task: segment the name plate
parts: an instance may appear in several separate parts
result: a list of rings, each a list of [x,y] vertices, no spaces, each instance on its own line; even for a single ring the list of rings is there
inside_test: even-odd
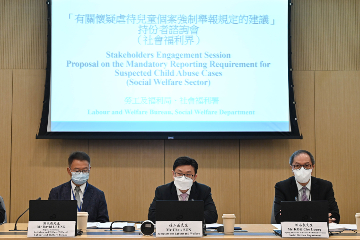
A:
[[[29,221],[28,224],[28,228],[27,237],[74,237],[75,235],[75,226],[76,222],[74,221]]]
[[[328,226],[328,222],[283,222],[282,221],[281,226],[282,237],[309,238],[329,238]]]
[[[202,237],[203,235],[203,225],[202,221],[156,221],[156,237]]]

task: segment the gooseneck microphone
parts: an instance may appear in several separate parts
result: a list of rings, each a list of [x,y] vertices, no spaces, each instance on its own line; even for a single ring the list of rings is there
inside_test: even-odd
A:
[[[17,225],[18,221],[29,209],[29,208],[25,210],[18,218],[15,223],[14,229],[12,230],[8,230],[11,231],[28,231],[26,230],[17,230]],[[40,197],[35,200],[41,200],[41,197]]]

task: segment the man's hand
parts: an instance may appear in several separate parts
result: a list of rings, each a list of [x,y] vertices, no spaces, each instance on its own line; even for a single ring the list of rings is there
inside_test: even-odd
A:
[[[337,220],[335,218],[331,218],[332,214],[330,213],[328,213],[329,219],[329,223],[333,223]]]

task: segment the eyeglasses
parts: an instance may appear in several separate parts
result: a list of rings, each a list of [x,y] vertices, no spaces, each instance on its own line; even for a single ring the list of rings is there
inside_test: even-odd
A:
[[[90,169],[78,170],[79,169],[73,170],[70,169],[70,171],[78,174],[83,173],[89,173],[90,171]]]
[[[185,176],[187,178],[192,178],[195,176],[191,174],[187,174],[179,173],[175,172],[175,177],[180,177]]]
[[[312,168],[312,164],[307,163],[303,165],[297,164],[292,165],[293,169],[297,169],[297,170],[301,168],[302,167],[304,167],[304,169],[311,169]]]

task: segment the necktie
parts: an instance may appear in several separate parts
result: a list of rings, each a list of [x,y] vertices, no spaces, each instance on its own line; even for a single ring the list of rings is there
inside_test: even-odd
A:
[[[81,201],[79,191],[80,191],[80,187],[78,186],[76,186],[75,189],[75,199],[77,202],[78,208],[82,207],[81,206]]]
[[[186,199],[188,195],[187,193],[184,193],[180,194],[182,200],[180,201],[186,201]]]
[[[303,186],[302,188],[302,192],[301,201],[309,201],[309,200],[306,194],[306,188],[307,190],[306,186]]]

